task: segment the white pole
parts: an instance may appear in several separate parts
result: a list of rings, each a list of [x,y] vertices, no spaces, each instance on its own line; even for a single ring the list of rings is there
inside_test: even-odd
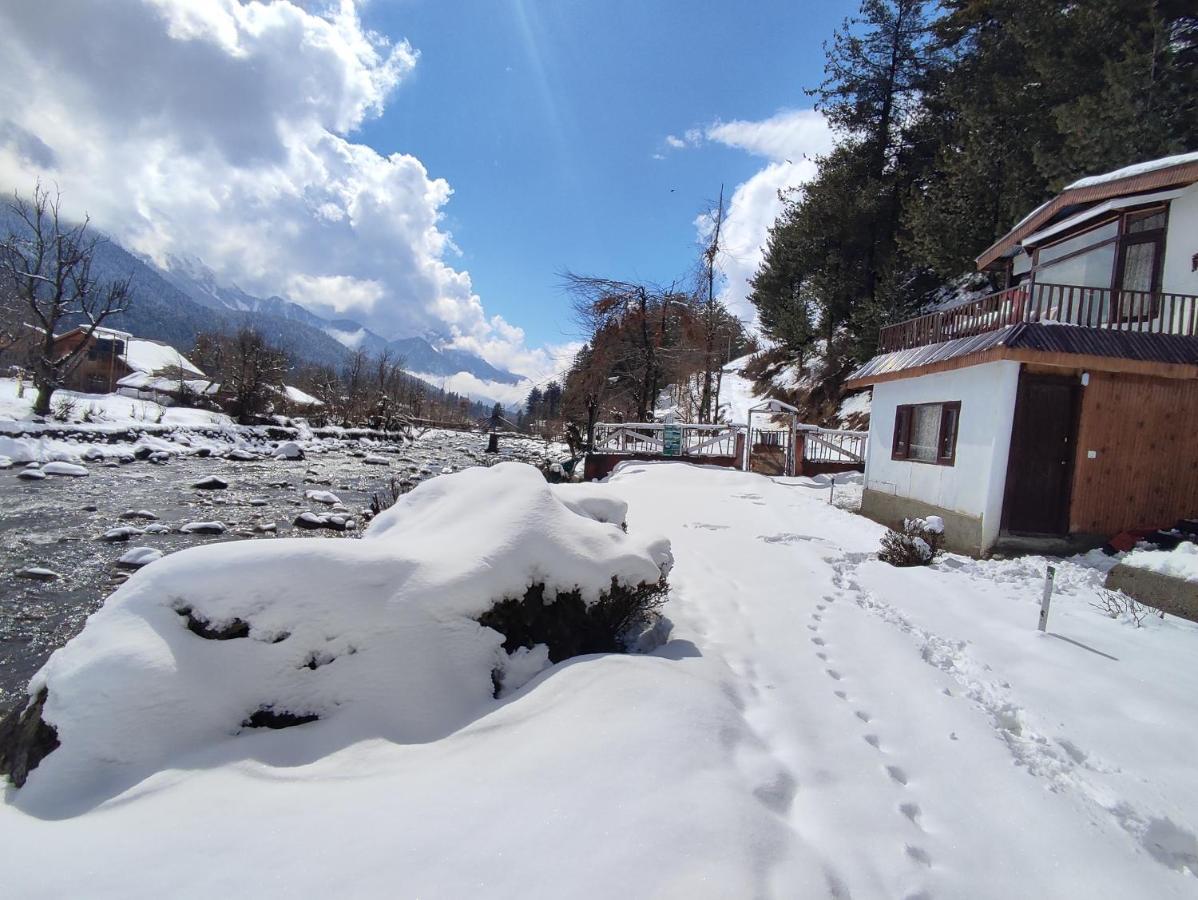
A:
[[[1051,564],[1047,568],[1044,588],[1041,605],[1038,628],[1042,632],[1046,631],[1048,617],[1051,598],[1055,576],[1055,569]]]

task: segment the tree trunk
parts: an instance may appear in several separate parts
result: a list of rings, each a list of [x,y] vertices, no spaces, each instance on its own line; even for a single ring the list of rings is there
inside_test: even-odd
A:
[[[51,411],[50,402],[56,386],[46,382],[38,384],[37,391],[37,395],[34,406],[33,413],[38,416],[45,416],[49,415]]]

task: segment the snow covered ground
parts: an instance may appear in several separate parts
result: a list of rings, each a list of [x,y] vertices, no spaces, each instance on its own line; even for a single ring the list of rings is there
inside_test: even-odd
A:
[[[117,394],[88,394],[58,389],[50,400],[52,409],[66,401],[73,407],[69,419],[70,423],[103,426],[142,426],[153,424],[184,426],[232,425],[232,420],[222,413],[186,408],[166,407],[151,401],[137,399]],[[31,418],[36,389],[27,381],[22,397],[16,378],[0,378],[0,420],[20,421]],[[50,425],[60,424],[50,419]]]
[[[472,694],[470,723],[404,743],[390,725],[371,734],[358,717],[348,743],[327,722],[223,739],[220,752],[171,765],[97,803],[70,810],[10,790],[0,814],[7,891],[16,896],[211,896],[216,894],[377,896],[956,897],[1190,897],[1198,895],[1197,624],[1151,618],[1139,629],[1094,610],[1103,571],[1083,560],[1061,561],[1047,635],[1035,630],[1045,559],[979,562],[948,555],[929,568],[897,570],[872,558],[883,529],[827,502],[827,486],[678,464],[625,464],[606,485],[560,486],[554,492],[579,514],[616,510],[625,501],[629,546],[650,547],[660,534],[672,543],[670,617],[674,639],[650,655],[579,658],[551,667],[502,701]],[[428,683],[401,678],[381,684],[337,683],[343,692],[415,710]],[[388,574],[382,557],[351,575],[356,588],[375,591],[415,578],[414,591],[445,575],[436,565],[419,575]],[[338,584],[317,562],[296,557],[291,590],[330,594]],[[128,644],[131,665],[151,660],[177,681],[163,638],[150,634]],[[412,540],[428,541],[432,527],[470,534],[435,517],[402,526],[402,509],[390,524]],[[498,542],[459,541],[462,568],[477,574]],[[534,526],[544,510],[533,505],[503,519],[511,527]],[[554,563],[525,548],[499,557],[535,568]],[[473,648],[454,618],[461,599],[448,599],[443,628]],[[145,759],[114,745],[109,765],[142,765]],[[170,557],[136,574],[125,591],[146,584]],[[345,613],[328,614],[320,625],[337,641]],[[237,571],[252,571],[255,545],[242,544]],[[104,702],[88,710],[89,727],[104,728]],[[358,541],[369,556],[387,541]],[[367,678],[378,664],[362,661],[354,669]],[[88,659],[83,646],[66,658],[72,665]],[[200,563],[176,555],[176,571]]]

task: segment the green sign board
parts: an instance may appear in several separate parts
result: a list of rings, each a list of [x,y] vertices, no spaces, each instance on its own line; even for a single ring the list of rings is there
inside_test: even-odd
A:
[[[677,456],[681,455],[682,449],[682,430],[681,426],[668,424],[663,426],[663,455],[668,456]]]

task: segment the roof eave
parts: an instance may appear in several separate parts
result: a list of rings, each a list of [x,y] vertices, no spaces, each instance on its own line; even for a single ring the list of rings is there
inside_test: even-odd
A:
[[[1198,178],[1198,160],[1085,187],[1066,189],[991,245],[976,258],[975,263],[978,271],[984,271],[1014,250],[1023,238],[1035,232],[1065,206],[1096,202],[1116,197],[1194,183]]]

